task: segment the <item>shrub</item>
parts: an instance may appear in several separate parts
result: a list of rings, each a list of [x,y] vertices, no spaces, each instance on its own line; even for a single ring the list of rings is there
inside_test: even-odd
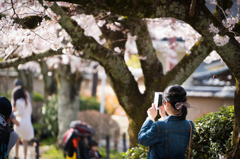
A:
[[[41,110],[42,116],[41,120],[40,120],[42,127],[42,134],[47,135],[49,135],[53,137],[56,137],[58,133],[58,112],[57,97],[58,96],[54,95],[50,97],[47,103],[48,104],[44,104]]]
[[[231,147],[231,139],[233,128],[234,113],[234,109],[233,105],[228,107],[222,107],[220,108],[220,112],[216,112],[210,113],[199,118],[195,120],[195,127],[193,139],[191,149],[192,147],[192,153],[191,153],[194,157],[195,158],[218,158],[218,154],[222,154],[221,155],[225,154],[227,150]]]
[[[10,101],[11,101],[11,96],[12,90],[8,90],[10,91],[7,91],[7,93],[5,92],[1,92],[0,90],[0,96],[5,97]]]
[[[147,159],[148,151],[148,147],[145,147],[139,144],[137,146],[127,150],[126,152],[122,153],[123,158],[128,159]]]
[[[112,119],[110,115],[106,114],[102,114],[98,111],[94,110],[86,110],[84,111],[80,111],[78,114],[78,119],[82,121],[84,121],[90,125],[94,128],[96,132],[93,138],[98,141],[100,139],[100,135],[103,139],[107,136],[105,135],[110,135],[110,141],[111,139],[116,147],[119,137],[120,133],[120,129],[119,125],[116,121]]]
[[[81,96],[80,99],[80,104],[79,109],[80,111],[93,109],[99,111],[100,109],[100,104],[97,100],[96,97],[87,97]]]
[[[37,102],[45,101],[44,100],[44,96],[40,93],[36,91],[34,91],[33,96],[33,100]]]

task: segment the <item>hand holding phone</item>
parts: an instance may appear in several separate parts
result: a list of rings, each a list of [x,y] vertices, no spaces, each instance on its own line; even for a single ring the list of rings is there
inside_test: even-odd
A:
[[[162,105],[162,94],[164,93],[160,92],[155,92],[154,98],[155,110],[157,111],[160,105],[161,107]]]

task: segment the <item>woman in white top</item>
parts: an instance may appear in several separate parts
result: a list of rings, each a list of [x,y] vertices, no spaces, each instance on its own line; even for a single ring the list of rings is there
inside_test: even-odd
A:
[[[16,90],[13,95],[14,99],[14,113],[16,116],[16,118],[19,122],[20,126],[14,126],[14,129],[18,134],[22,141],[24,149],[24,158],[26,159],[27,151],[27,147],[28,141],[34,138],[34,130],[32,125],[31,118],[32,108],[31,103],[27,96],[25,92],[21,87],[20,89]],[[18,151],[20,139],[19,139],[16,144],[15,149],[15,158],[17,159],[18,157]]]

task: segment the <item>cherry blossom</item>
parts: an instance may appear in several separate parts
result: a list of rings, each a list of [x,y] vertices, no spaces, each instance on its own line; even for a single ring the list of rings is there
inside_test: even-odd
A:
[[[232,12],[228,9],[226,9],[224,13],[223,9],[217,4],[218,3],[214,0],[210,0],[211,3],[214,4],[222,10],[224,15],[225,15],[225,19],[223,21],[222,19],[223,26],[229,30],[229,31],[235,33],[232,31],[235,26],[239,21],[239,14],[238,14],[235,16],[233,16],[233,12]],[[229,37],[227,35],[221,36],[218,34],[219,30],[220,29],[216,28],[213,24],[210,24],[209,31],[213,33],[215,33],[217,34],[213,37],[214,41],[217,46],[223,46],[228,43],[229,39]],[[237,1],[237,4],[240,5],[239,1]],[[235,39],[239,39],[237,38],[235,37]],[[235,35],[236,37],[236,32]],[[239,43],[239,40],[238,41]]]
[[[212,63],[210,62],[215,61],[221,59],[221,58],[215,50],[213,50],[210,54],[210,55],[205,58],[204,61],[206,63]]]
[[[221,36],[218,34],[216,34],[213,38],[216,45],[219,46],[223,46],[229,42],[229,37],[227,35],[223,36]]]
[[[211,24],[210,25],[209,31],[214,33],[218,33],[219,31],[219,29],[215,27],[214,27],[213,23]]]

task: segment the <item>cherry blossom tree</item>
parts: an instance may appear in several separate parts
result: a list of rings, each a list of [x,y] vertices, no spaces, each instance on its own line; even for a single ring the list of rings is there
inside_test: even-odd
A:
[[[235,106],[235,122],[233,136],[233,144],[232,151],[228,153],[231,158],[237,158],[240,154],[239,147],[240,119],[239,110],[240,106],[239,83],[240,78],[239,67],[239,55],[240,45],[238,41],[239,27],[237,17],[225,16],[225,10],[232,7],[232,0],[224,0],[213,1],[217,6],[215,15],[212,14],[205,5],[205,0],[179,0],[167,1],[163,0],[159,1],[127,1],[122,0],[114,1],[108,1],[64,0],[64,2],[55,3],[55,0],[43,1],[16,1],[5,1],[1,4],[3,8],[1,11],[2,15],[0,26],[2,34],[10,33],[14,29],[19,30],[18,34],[22,34],[19,42],[9,45],[9,40],[1,43],[2,54],[0,54],[6,60],[0,63],[1,68],[6,67],[56,54],[62,54],[63,50],[69,47],[61,47],[61,38],[57,36],[41,35],[38,31],[46,29],[53,25],[57,25],[59,28],[64,29],[69,36],[74,50],[74,55],[83,58],[98,61],[104,68],[120,103],[126,112],[130,121],[129,128],[131,147],[137,143],[137,135],[142,123],[145,119],[147,110],[153,101],[153,91],[163,91],[169,84],[182,84],[187,78],[214,49],[217,52],[232,72],[236,79]],[[151,29],[150,22],[156,23],[152,18],[161,18],[163,17],[172,17],[181,21],[181,23],[169,23],[164,26],[164,22],[160,21],[159,25],[163,24],[163,28],[171,27],[176,31],[185,22],[198,32],[200,35],[193,33],[193,38],[189,41],[197,42],[192,46],[188,44],[189,53],[170,71],[164,75],[162,65],[157,58],[155,50],[149,33]],[[125,63],[124,55],[125,50],[129,50],[124,46],[127,40],[126,33],[130,33],[137,36],[136,42],[137,50],[140,60],[145,82],[145,89],[144,93],[140,93],[137,83]],[[13,55],[17,50],[19,44],[27,48],[33,46],[32,39],[38,37],[45,37],[45,40],[51,43],[51,48],[59,51],[52,53],[46,53],[37,54],[30,51],[29,54],[20,55],[15,59]],[[187,38],[192,36],[181,35],[187,43]],[[21,32],[19,31],[28,27],[30,31],[25,31]],[[96,24],[99,26],[102,36],[97,29]],[[186,26],[184,32],[193,32],[188,30]],[[92,27],[96,28],[93,33]],[[91,20],[93,16],[96,20]]]

